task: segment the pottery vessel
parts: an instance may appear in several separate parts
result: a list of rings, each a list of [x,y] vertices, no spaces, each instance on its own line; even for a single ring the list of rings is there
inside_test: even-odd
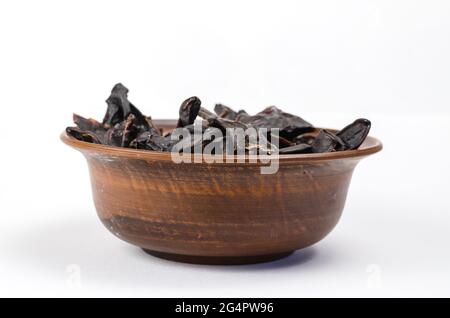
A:
[[[342,213],[354,168],[361,159],[383,149],[379,140],[369,136],[358,150],[315,154],[281,155],[279,161],[279,171],[274,174],[261,174],[262,163],[174,163],[168,153],[112,147],[79,141],[63,133],[60,138],[68,145],[80,151],[87,160],[90,172],[94,202],[100,220],[117,237],[141,248],[152,255],[177,261],[208,264],[238,264],[262,262],[280,258],[320,241],[335,227]],[[176,121],[154,121],[160,127],[166,130],[172,128]]]

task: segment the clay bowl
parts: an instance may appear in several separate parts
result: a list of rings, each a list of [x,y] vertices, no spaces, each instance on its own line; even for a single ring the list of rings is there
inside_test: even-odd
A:
[[[320,241],[330,232],[337,223],[343,210],[353,170],[361,159],[383,149],[379,140],[369,136],[358,150],[318,154],[284,155],[280,156],[278,173],[274,174],[260,174],[261,163],[174,163],[169,153],[145,151],[105,146],[79,141],[63,133],[61,137],[63,142],[81,152],[86,157],[90,172],[94,201],[98,215],[105,226],[120,239],[140,247],[152,255],[177,261],[208,264],[239,264],[263,262],[280,258]],[[175,125],[175,121],[155,121],[163,129],[170,129]]]

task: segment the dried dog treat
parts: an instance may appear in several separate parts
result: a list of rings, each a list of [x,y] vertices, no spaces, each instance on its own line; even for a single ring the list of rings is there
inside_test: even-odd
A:
[[[245,123],[250,126],[258,128],[265,128],[269,129],[274,128],[280,128],[280,136],[281,136],[287,139],[291,139],[302,133],[304,133],[312,130],[314,128],[311,124],[299,117],[285,112],[275,106],[270,106],[265,109],[259,113],[253,116],[238,116],[238,121]]]
[[[107,111],[103,120],[103,125],[106,127],[112,127],[118,123],[121,123],[122,121],[127,119],[130,114],[133,114],[135,117],[135,121],[134,125],[141,131],[145,131],[149,129],[149,124],[146,119],[142,114],[134,105],[129,102],[127,97],[128,93],[128,89],[120,83],[117,83],[113,88],[109,97],[106,101],[108,106]]]
[[[214,111],[219,117],[228,119],[232,120],[236,120],[236,118],[238,115],[238,113],[229,107],[222,104],[216,104],[214,108]]]
[[[180,108],[179,113],[179,118],[178,122],[177,127],[184,127],[193,124],[197,116],[201,106],[201,102],[199,98],[194,96],[189,98],[183,102]]]
[[[140,134],[136,139],[131,142],[130,147],[132,148],[148,150],[159,151],[170,151],[176,141],[171,140],[170,136],[163,136],[154,134],[149,131]]]
[[[371,122],[366,119],[358,119],[349,125],[344,128],[336,134],[346,145],[346,150],[350,150],[357,149],[363,142],[366,138],[369,132],[371,126]]]
[[[358,119],[335,134],[325,129],[317,130],[311,124],[300,117],[284,112],[273,105],[254,115],[250,115],[244,110],[236,111],[229,107],[222,104],[215,104],[214,113],[201,106],[200,98],[194,96],[187,99],[182,103],[179,109],[179,117],[176,128],[183,128],[191,135],[191,139],[187,143],[187,147],[192,149],[209,147],[219,151],[237,154],[242,152],[247,153],[267,153],[278,152],[282,154],[297,154],[330,152],[356,149],[365,141],[371,126],[370,120],[365,119]],[[161,130],[153,122],[151,118],[143,115],[140,110],[128,100],[128,89],[120,83],[114,86],[107,100],[107,110],[102,122],[90,119],[74,114],[72,119],[77,127],[70,127],[66,129],[67,134],[81,141],[112,146],[123,147],[155,151],[171,151],[179,140],[169,132],[163,135]],[[239,143],[227,133],[229,128],[235,129],[239,128],[245,131],[252,129],[258,133],[258,143],[247,135]],[[221,137],[204,138],[195,135],[195,131],[201,131],[206,136],[215,129],[222,133]],[[225,144],[230,140],[231,147],[220,149],[212,147],[221,142]],[[203,119],[201,123],[195,124],[196,119]],[[277,128],[280,135],[270,130]]]
[[[345,146],[344,142],[338,137],[332,133],[324,129],[322,129],[314,140],[311,146],[312,146],[312,152],[317,153],[330,152],[335,151],[344,150]]]
[[[77,127],[67,127],[66,129],[66,133],[71,136],[79,140],[92,143],[101,144],[102,144],[102,141],[94,134],[88,131],[84,131]]]

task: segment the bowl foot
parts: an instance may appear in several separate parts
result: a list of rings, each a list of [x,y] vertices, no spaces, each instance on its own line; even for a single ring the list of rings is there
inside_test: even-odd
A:
[[[265,255],[249,256],[200,256],[188,255],[174,254],[155,251],[143,249],[146,253],[156,257],[172,261],[195,264],[212,265],[236,265],[253,264],[274,261],[291,255],[295,251],[292,251],[281,253]]]

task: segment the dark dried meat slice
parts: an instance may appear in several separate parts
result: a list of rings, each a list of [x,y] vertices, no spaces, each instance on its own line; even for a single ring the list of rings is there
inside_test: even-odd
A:
[[[102,124],[94,119],[87,119],[79,115],[75,114],[73,114],[73,121],[77,126],[79,128],[82,130],[89,131],[93,131],[91,132],[105,130]]]
[[[344,150],[345,146],[344,142],[337,136],[330,132],[326,130],[322,129],[319,133],[314,140],[312,144],[312,149],[311,149],[313,153],[320,153],[336,151]]]
[[[340,131],[336,135],[346,144],[346,150],[351,150],[358,149],[360,145],[364,142],[370,130],[371,126],[371,122],[366,119],[361,118],[356,120],[351,124],[347,126]]]
[[[135,125],[136,117],[132,114],[130,114],[127,119],[117,124],[106,132],[106,141],[108,145],[116,146],[121,147],[129,147],[130,143],[138,136],[139,130],[138,126]]]
[[[229,128],[241,128],[245,130],[249,127],[246,124],[228,119],[219,117],[213,113],[203,107],[200,107],[200,109],[198,113],[198,116],[208,121],[208,126],[220,129],[224,134],[226,133],[226,129]]]
[[[146,131],[150,129],[149,123],[146,118],[128,99],[128,89],[120,83],[117,83],[113,88],[109,97],[106,101],[107,105],[108,103],[107,111],[103,120],[103,125],[107,128],[113,127],[117,124],[119,124],[127,118],[131,114],[135,115],[135,125],[139,131]]]
[[[228,119],[232,120],[236,120],[236,118],[238,115],[238,113],[231,108],[222,104],[216,104],[214,108],[214,111],[219,117]]]
[[[66,129],[67,133],[76,138],[83,141],[95,143],[102,144],[104,143],[105,135],[104,137],[106,131],[101,123],[93,119],[87,119],[77,114],[73,114],[73,121],[77,127],[69,127]]]
[[[94,133],[89,131],[84,131],[77,127],[67,127],[66,129],[66,133],[71,136],[77,139],[78,140],[91,143],[102,144],[102,142],[98,136]]]
[[[201,102],[199,98],[194,96],[187,99],[181,104],[179,111],[179,119],[177,124],[177,128],[184,127],[193,124],[199,112],[201,106]]]
[[[270,106],[265,109],[261,112],[253,116],[238,116],[238,120],[250,126],[257,128],[268,128],[266,129],[279,128],[280,130],[280,136],[287,139],[291,140],[298,135],[312,130],[313,126],[308,122],[297,116],[284,112],[280,109],[275,106]]]
[[[152,134],[151,132],[142,132],[130,145],[130,147],[140,149],[150,150],[157,151],[170,151],[173,146],[177,141],[171,140],[171,136],[164,136]]]

